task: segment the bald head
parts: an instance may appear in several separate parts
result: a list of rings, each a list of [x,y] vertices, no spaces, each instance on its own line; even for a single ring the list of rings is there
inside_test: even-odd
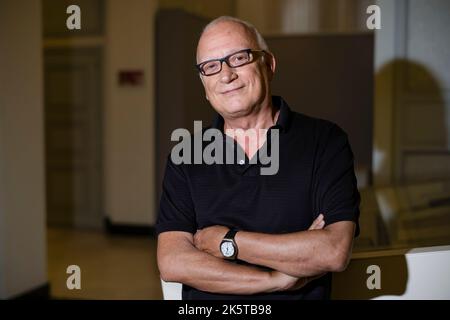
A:
[[[199,62],[199,49],[205,42],[210,40],[218,32],[228,31],[229,34],[233,34],[238,35],[246,39],[248,43],[252,44],[251,48],[256,49],[264,50],[270,52],[267,44],[262,36],[254,26],[248,22],[234,17],[226,16],[222,16],[215,19],[205,26],[200,36],[197,48],[197,62]]]

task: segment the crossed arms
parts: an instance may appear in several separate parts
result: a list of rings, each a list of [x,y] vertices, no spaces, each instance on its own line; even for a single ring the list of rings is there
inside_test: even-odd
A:
[[[158,238],[157,260],[162,279],[166,281],[180,282],[200,290],[214,293],[233,294],[251,294],[299,289],[312,280],[328,272],[339,272],[345,269],[349,261],[355,229],[355,223],[350,221],[341,221],[325,226],[323,215],[319,215],[308,230],[293,233],[277,235],[240,231],[236,234],[235,240],[239,248],[238,259],[257,265],[268,267],[273,271],[264,270],[257,267],[240,265],[224,260],[219,251],[219,245],[229,228],[221,226],[213,226],[200,230],[194,235],[188,232],[172,231],[161,233]]]

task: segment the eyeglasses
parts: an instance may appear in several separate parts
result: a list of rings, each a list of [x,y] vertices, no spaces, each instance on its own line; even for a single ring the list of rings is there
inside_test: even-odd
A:
[[[203,62],[195,66],[201,74],[205,76],[211,76],[221,72],[222,68],[222,63],[224,62],[231,68],[235,68],[240,67],[253,62],[258,58],[262,56],[266,53],[264,50],[260,50],[244,49],[231,54],[220,59],[214,59]]]

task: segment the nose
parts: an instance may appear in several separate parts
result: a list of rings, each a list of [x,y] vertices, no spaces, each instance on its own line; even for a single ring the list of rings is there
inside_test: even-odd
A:
[[[220,81],[224,83],[229,83],[236,79],[237,78],[237,74],[235,73],[234,69],[229,67],[226,63],[223,63],[222,65],[222,69],[220,73]]]

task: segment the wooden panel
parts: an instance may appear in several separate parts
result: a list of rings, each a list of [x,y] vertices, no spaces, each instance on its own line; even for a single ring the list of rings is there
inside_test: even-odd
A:
[[[450,179],[450,152],[442,152],[444,153],[434,152],[418,151],[416,152],[405,152],[403,159],[403,177],[402,181],[406,183],[421,181],[428,181]]]
[[[407,207],[404,207],[405,210],[411,210],[422,209],[430,206],[431,203],[435,203],[443,199],[450,199],[450,181],[441,181],[443,182],[438,182],[418,184],[407,185],[402,188],[404,192],[407,199]]]

